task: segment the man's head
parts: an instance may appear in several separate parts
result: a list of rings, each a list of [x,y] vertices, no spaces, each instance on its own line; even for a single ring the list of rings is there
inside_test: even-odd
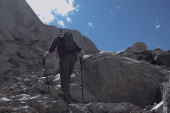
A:
[[[59,33],[58,34],[57,33],[55,37],[57,38],[58,37],[63,37],[64,35],[64,33]]]

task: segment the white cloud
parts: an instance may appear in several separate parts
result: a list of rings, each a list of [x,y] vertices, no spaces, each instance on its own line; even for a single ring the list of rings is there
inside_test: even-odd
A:
[[[155,28],[155,30],[158,30],[160,27],[160,25],[156,25]]]
[[[63,21],[61,20],[59,20],[58,23],[60,25],[64,28],[65,28],[65,25]]]
[[[66,19],[70,24],[72,21],[73,20],[69,17],[66,17]]]
[[[91,21],[90,23],[89,21],[88,26],[93,27],[94,27],[94,25]]]
[[[158,20],[159,18],[160,17],[156,17],[156,20],[154,24],[156,32],[160,27],[160,24]]]
[[[74,14],[75,11],[78,11],[80,6],[78,5],[75,6],[74,4],[74,0],[26,0],[31,7],[38,16],[42,22],[46,23],[47,24],[51,22],[55,19],[58,21],[60,20],[57,20],[56,15],[64,17],[69,15],[70,14]]]
[[[110,12],[111,15],[114,15],[112,9]]]
[[[117,6],[116,9],[118,9],[122,8],[122,6]]]

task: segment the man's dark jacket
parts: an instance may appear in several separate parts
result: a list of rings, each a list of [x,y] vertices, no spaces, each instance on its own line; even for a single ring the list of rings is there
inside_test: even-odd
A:
[[[66,55],[75,55],[76,56],[78,51],[78,54],[81,50],[81,48],[74,42],[76,46],[76,51],[70,52],[64,50],[62,46],[62,41],[61,37],[56,37],[58,38],[55,38],[52,42],[48,51],[51,53],[55,50],[56,46],[57,48],[57,52],[60,58],[60,59]]]

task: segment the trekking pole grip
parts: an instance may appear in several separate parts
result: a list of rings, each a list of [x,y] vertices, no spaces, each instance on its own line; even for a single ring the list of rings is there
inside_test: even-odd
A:
[[[82,59],[79,55],[80,64],[82,65]]]
[[[42,60],[42,64],[45,68],[45,61],[44,57],[40,60]]]

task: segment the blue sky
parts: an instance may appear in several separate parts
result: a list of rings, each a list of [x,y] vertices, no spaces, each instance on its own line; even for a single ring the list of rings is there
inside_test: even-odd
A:
[[[42,21],[43,22],[48,25],[54,25],[60,28],[65,28],[77,30],[83,35],[87,37],[92,40],[100,51],[111,51],[116,52],[121,51],[127,48],[132,45],[136,42],[144,42],[147,46],[149,50],[151,49],[160,48],[165,51],[170,50],[170,7],[170,0],[26,0],[30,5],[35,12]]]

